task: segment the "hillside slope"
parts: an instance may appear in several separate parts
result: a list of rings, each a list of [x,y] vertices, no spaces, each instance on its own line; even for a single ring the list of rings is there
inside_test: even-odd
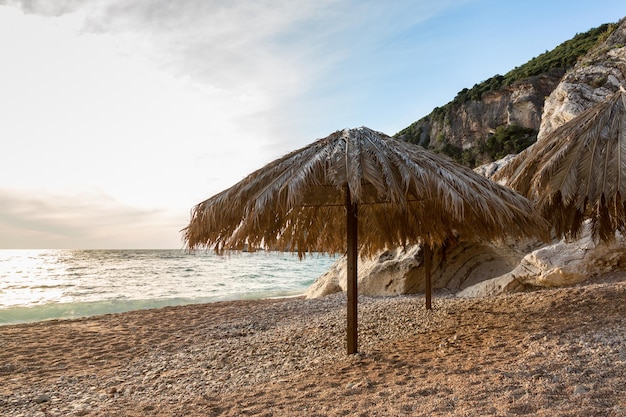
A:
[[[395,136],[448,155],[463,163],[473,167],[502,157],[509,153],[516,153],[533,143],[541,127],[545,100],[557,87],[566,73],[587,56],[607,48],[606,43],[618,26],[617,24],[605,24],[576,36],[553,49],[510,71],[505,76],[497,75],[472,87],[459,92],[454,100],[441,107],[435,108],[430,114],[398,132]],[[605,80],[600,76],[591,81],[601,85]],[[614,49],[615,43],[608,49]]]

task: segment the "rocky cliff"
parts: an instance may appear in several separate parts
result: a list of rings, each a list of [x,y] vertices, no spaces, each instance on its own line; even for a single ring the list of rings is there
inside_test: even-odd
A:
[[[551,78],[538,76],[492,93],[483,94],[482,99],[461,105],[450,116],[449,121],[440,124],[425,119],[422,126],[426,138],[438,131],[449,132],[459,146],[476,146],[470,141],[501,123],[514,122],[539,129],[539,140],[547,133],[604,98],[626,84],[626,18],[612,29],[610,34],[584,56],[558,82]],[[570,285],[605,272],[626,269],[626,240],[621,236],[611,245],[595,244],[586,233],[576,242],[554,242],[550,245],[542,245],[537,242],[513,242],[503,243],[458,241],[434,252],[432,277],[434,289],[444,289],[467,296],[478,296],[525,290],[532,287]],[[386,251],[359,263],[359,286],[361,294],[374,295],[392,295],[421,292],[424,287],[423,255],[419,246]],[[342,258],[308,290],[307,297],[318,297],[345,289],[345,258]],[[489,177],[511,158],[480,167],[476,170]]]
[[[564,73],[558,70],[545,74],[532,77],[497,90],[484,93],[480,100],[469,100],[462,103],[453,102],[444,110],[436,110],[426,117],[416,122],[399,134],[399,138],[410,139],[423,147],[440,148],[447,144],[463,149],[475,147],[495,132],[499,126],[514,124],[537,131],[539,130],[545,97],[555,89]]]
[[[470,88],[462,90],[453,101],[435,109],[430,114],[397,133],[397,137],[446,154],[472,167],[493,161],[513,151],[518,152],[535,141],[542,126],[545,99],[561,84],[562,78],[581,59],[599,62],[607,56],[602,48],[614,48],[618,43],[617,36],[609,36],[617,25],[606,24],[574,37],[553,50],[539,56],[503,76],[497,75]],[[512,136],[521,133],[526,136],[520,143],[509,143],[502,149],[494,149],[490,140],[500,131],[501,140],[513,142]],[[589,83],[597,85],[613,81],[596,74],[589,73]],[[508,127],[522,128],[521,131],[501,132]]]
[[[546,99],[539,134],[540,139],[548,133],[588,108],[601,101],[614,92],[618,90],[620,85],[626,88],[626,17],[617,26],[611,33],[606,40],[580,59],[573,69],[568,71],[557,86]]]

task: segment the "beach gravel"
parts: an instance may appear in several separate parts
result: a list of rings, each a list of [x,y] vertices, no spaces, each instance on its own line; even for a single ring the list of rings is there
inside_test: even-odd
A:
[[[0,416],[224,416],[247,415],[270,416],[381,416],[404,415],[427,416],[521,416],[625,416],[626,408],[626,273],[612,273],[577,286],[478,299],[459,299],[445,293],[436,294],[433,311],[424,310],[424,296],[361,297],[359,307],[359,355],[345,355],[345,296],[340,294],[313,300],[295,299],[240,301],[163,308],[72,320],[60,320],[0,327]]]

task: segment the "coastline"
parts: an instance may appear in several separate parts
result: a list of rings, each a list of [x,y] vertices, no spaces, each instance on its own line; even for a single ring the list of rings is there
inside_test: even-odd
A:
[[[424,309],[423,295],[360,299],[359,355],[345,356],[345,298],[342,294],[314,300],[291,298],[231,301],[143,310],[78,319],[0,326],[0,414],[8,416],[51,416],[60,415],[118,416],[319,415],[409,415],[440,416],[463,415],[528,415],[549,416],[588,415],[621,416],[626,412],[626,273],[614,273],[577,286],[481,299],[464,299],[436,295],[433,312]]]
[[[294,254],[281,252],[243,253],[229,253],[221,257],[208,250],[190,253],[179,250],[70,250],[54,249],[50,250],[0,250],[0,274],[4,279],[0,280],[0,325],[14,324],[62,318],[76,318],[185,304],[198,304],[241,299],[251,299],[302,294],[334,261],[334,257],[319,255],[300,261]]]
[[[299,291],[276,291],[238,295],[231,295],[197,298],[181,298],[105,300],[97,301],[66,303],[50,303],[41,305],[25,306],[13,306],[6,308],[0,308],[0,327],[4,326],[60,320],[76,320],[110,314],[120,314],[143,310],[151,310],[177,306],[210,304],[220,302],[268,299],[283,299],[303,297],[305,292]]]

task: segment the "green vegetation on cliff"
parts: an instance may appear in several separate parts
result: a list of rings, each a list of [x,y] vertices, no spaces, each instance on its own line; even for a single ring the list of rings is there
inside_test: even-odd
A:
[[[470,89],[464,89],[459,92],[452,103],[463,103],[469,100],[480,100],[483,94],[492,91],[498,90],[515,82],[553,71],[564,71],[574,66],[579,58],[585,55],[598,43],[604,41],[615,28],[613,24],[603,24],[584,33],[578,34],[571,39],[562,43],[553,49],[533,58],[522,66],[514,68],[505,75],[496,75],[474,86]]]
[[[446,142],[441,147],[436,150],[449,156],[456,160],[456,161],[473,168],[483,163],[490,161],[494,161],[504,157],[509,154],[515,154],[520,152],[536,141],[538,132],[532,129],[523,127],[516,124],[498,126],[494,133],[483,143],[478,144],[475,148],[464,149]]]
[[[500,90],[517,82],[545,74],[560,76],[573,66],[595,46],[604,41],[617,26],[613,24],[605,24],[586,32],[578,34],[554,48],[532,59],[523,65],[515,68],[504,75],[496,75],[470,88],[461,90],[452,101],[441,107],[436,107],[431,114],[400,131],[395,136],[407,141],[427,147],[431,142],[429,130],[435,122],[442,128],[450,119],[450,115],[466,102],[482,100],[483,94]],[[534,142],[538,132],[515,125],[497,127],[493,136],[485,138],[485,142],[464,150],[450,143],[441,130],[436,136],[435,145],[430,147],[434,150],[446,154],[460,162],[472,166],[498,159],[509,153],[517,153]]]

